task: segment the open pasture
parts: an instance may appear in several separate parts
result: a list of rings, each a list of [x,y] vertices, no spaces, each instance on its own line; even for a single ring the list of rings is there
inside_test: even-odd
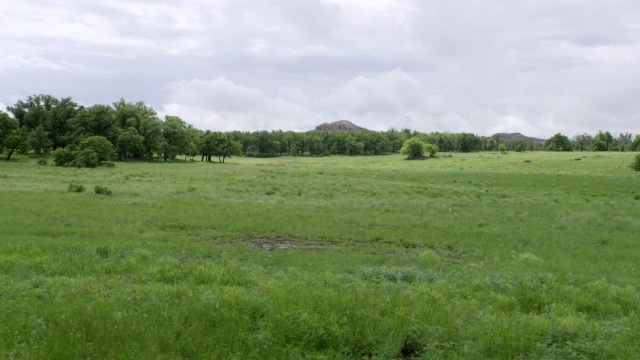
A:
[[[399,155],[371,157],[287,157],[272,159],[232,158],[225,164],[193,162],[153,163],[117,163],[114,168],[82,169],[35,165],[37,159],[22,156],[0,166],[0,358],[31,359],[53,358],[254,359],[382,359],[405,358],[442,359],[633,359],[640,351],[640,176],[629,169],[632,153],[442,153],[437,159],[406,161]],[[69,183],[86,186],[86,192],[68,192]],[[95,195],[94,186],[108,187],[112,195]]]

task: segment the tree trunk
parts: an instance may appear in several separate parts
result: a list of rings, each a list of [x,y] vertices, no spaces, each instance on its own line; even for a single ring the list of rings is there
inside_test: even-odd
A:
[[[6,159],[8,161],[9,161],[12,155],[15,150],[15,148],[14,148],[10,150]]]

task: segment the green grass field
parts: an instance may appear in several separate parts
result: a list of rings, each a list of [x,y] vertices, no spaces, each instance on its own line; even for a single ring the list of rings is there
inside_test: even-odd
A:
[[[634,153],[522,153],[441,154],[437,159],[405,162],[401,156],[252,159],[235,157],[226,164],[191,162],[161,163],[117,163],[115,168],[81,169],[36,165],[37,159],[23,156],[0,164],[0,359],[326,359],[636,359],[640,350],[640,175],[629,168]],[[86,186],[85,193],[68,192],[69,183]],[[95,195],[94,186],[107,187],[113,195]]]

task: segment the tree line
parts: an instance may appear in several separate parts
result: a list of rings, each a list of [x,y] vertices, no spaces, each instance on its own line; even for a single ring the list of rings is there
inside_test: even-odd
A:
[[[416,138],[445,152],[506,151],[534,151],[538,150],[559,151],[640,151],[640,136],[625,133],[615,137],[608,132],[600,132],[594,136],[584,134],[575,136],[571,139],[559,133],[544,143],[526,139],[510,140],[495,136],[480,136],[470,133],[451,133],[441,132],[423,133],[407,129],[382,131],[336,132],[318,131],[296,132],[290,131],[218,132],[198,129],[176,116],[165,116],[162,120],[153,108],[143,102],[128,102],[123,99],[108,105],[98,104],[87,107],[79,105],[69,97],[59,99],[49,95],[34,95],[7,107],[7,112],[0,111],[0,150],[5,152],[8,161],[15,152],[41,155],[53,152],[57,164],[63,165],[80,164],[90,165],[110,160],[173,160],[178,157],[223,162],[230,156],[274,157],[282,156],[373,155],[399,153],[405,141],[411,138]]]

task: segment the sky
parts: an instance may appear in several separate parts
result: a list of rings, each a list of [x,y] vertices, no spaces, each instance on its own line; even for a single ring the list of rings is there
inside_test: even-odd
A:
[[[423,131],[469,132],[482,135],[513,131],[546,139],[559,131],[567,136],[602,131],[640,133],[640,1],[634,0],[193,0],[0,0],[0,110],[36,93],[72,98],[81,105],[110,104],[120,99],[142,101],[154,107],[160,115],[176,115],[197,128],[226,131],[284,130],[307,131],[322,123],[346,119],[371,130],[404,129]]]

